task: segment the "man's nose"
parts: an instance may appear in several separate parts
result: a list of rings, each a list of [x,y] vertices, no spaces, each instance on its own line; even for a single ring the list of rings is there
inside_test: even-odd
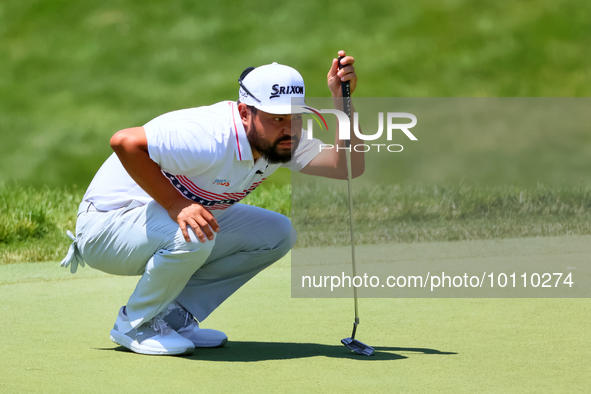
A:
[[[293,138],[294,134],[293,131],[295,130],[294,126],[293,128],[291,122],[286,122],[281,129],[281,136],[286,135],[292,136]]]

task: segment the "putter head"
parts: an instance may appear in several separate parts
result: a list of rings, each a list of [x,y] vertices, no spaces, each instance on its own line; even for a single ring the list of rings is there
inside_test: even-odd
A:
[[[374,352],[374,348],[359,341],[351,338],[346,338],[341,340],[341,343],[351,350],[357,353],[362,355],[371,356]]]

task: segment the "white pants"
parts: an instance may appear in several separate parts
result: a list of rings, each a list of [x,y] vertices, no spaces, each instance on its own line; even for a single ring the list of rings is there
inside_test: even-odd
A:
[[[127,304],[127,313],[133,328],[153,318],[175,299],[201,322],[228,297],[259,272],[288,253],[297,237],[289,219],[283,215],[260,208],[238,203],[228,209],[218,220],[220,230],[212,241],[200,242],[190,230],[192,242],[186,242],[177,223],[170,218],[167,211],[157,203],[153,201],[149,204],[133,208],[128,207],[108,212],[97,212],[84,201],[81,205],[76,227],[76,236],[79,250],[84,260],[90,267],[115,275],[142,275]]]

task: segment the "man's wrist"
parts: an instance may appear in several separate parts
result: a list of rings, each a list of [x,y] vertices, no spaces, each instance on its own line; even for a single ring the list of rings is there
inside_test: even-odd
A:
[[[181,210],[194,203],[194,202],[180,195],[179,196],[172,199],[167,199],[166,203],[164,204],[160,204],[168,211],[177,210]]]

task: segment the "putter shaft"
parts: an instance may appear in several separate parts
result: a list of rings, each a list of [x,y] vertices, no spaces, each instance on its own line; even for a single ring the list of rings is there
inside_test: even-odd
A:
[[[351,148],[351,142],[350,139],[345,140],[345,147],[350,149],[345,149],[347,173],[348,201],[349,208],[350,226],[352,261],[352,268],[353,278],[356,274],[355,246],[354,237],[354,224],[352,204],[352,190],[351,186],[352,174],[352,164],[350,148]],[[349,81],[341,81],[341,87],[343,95],[343,108],[351,123],[352,117],[350,86]],[[354,295],[355,323],[354,324],[351,338],[355,339],[356,330],[359,323],[358,303],[357,294],[357,289],[354,285],[353,289]],[[339,57],[338,62],[339,68],[342,68],[341,61],[342,57]]]
[[[352,194],[351,185],[352,173],[350,151],[345,149],[346,154],[347,170],[348,174],[347,178],[348,186],[348,198],[349,208],[351,241],[352,263],[352,271],[353,277],[356,277],[356,264],[355,253],[354,230],[353,214],[352,205]],[[354,298],[355,320],[353,327],[353,330],[351,338],[355,340],[356,329],[359,322],[358,305],[357,288],[353,285]]]
[[[352,177],[351,146],[351,141],[345,139],[345,147],[350,149],[345,149],[347,172],[348,200],[349,207],[352,261],[352,269],[353,277],[357,276],[356,275],[355,244],[354,239],[354,224],[352,204],[352,196],[351,181]],[[355,318],[351,338],[345,338],[340,342],[354,352],[367,356],[371,356],[374,352],[374,348],[354,339],[359,321],[357,287],[353,286],[354,296]],[[350,85],[348,81],[341,81],[341,86],[343,94],[343,106],[345,111],[351,122],[352,118],[352,111],[350,93]],[[339,68],[342,68],[341,61],[342,57],[339,57],[338,62]]]

